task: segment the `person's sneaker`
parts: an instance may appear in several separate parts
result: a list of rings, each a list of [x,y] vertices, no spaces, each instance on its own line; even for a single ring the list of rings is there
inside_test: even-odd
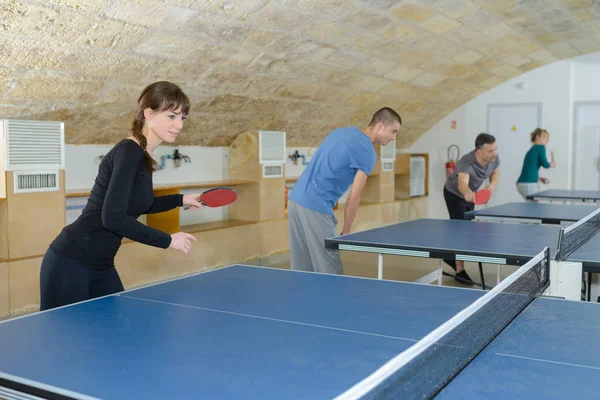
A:
[[[462,271],[457,273],[456,274],[454,279],[463,284],[469,285],[473,285],[474,283],[465,270]]]

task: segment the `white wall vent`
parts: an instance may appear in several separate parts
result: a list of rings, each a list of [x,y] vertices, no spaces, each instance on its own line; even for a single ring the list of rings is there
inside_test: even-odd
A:
[[[271,178],[282,177],[283,175],[283,165],[279,164],[263,164],[263,177],[266,178]]]
[[[259,131],[259,160],[260,164],[285,164],[286,160],[286,133],[281,131]]]
[[[30,193],[34,192],[59,191],[59,171],[27,171],[25,172],[19,171],[14,173],[14,193]]]
[[[58,170],[65,169],[64,123],[53,121],[42,121],[12,120],[3,120],[0,127],[5,135],[0,135],[4,137],[5,167],[6,171],[45,170]]]
[[[410,196],[421,196],[425,194],[426,163],[425,157],[421,156],[410,156]]]
[[[384,146],[381,146],[381,160],[384,161],[395,161],[396,155],[396,141],[394,140]]]
[[[392,161],[382,161],[382,171],[394,171],[394,162]]]

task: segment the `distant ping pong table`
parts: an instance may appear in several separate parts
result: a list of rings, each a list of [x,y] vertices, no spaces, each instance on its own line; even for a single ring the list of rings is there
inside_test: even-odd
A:
[[[596,209],[589,205],[561,204],[553,204],[533,202],[518,202],[483,208],[465,213],[465,219],[478,221],[547,224],[554,224],[569,225],[581,220],[594,211]],[[583,264],[583,269],[586,274],[586,295],[588,302],[593,298],[600,297],[600,290],[596,281],[593,286],[592,282],[595,277],[597,282],[598,275],[592,276],[592,273],[600,273],[600,269],[596,262],[591,263],[587,262]]]
[[[600,201],[600,191],[576,190],[552,189],[531,194],[527,196],[527,200],[540,201],[540,200],[545,201],[572,202],[593,202],[595,203]]]
[[[474,290],[238,265],[234,265],[126,292],[1,322],[0,327],[0,395],[10,399],[58,398],[63,399],[167,399],[171,398],[266,399],[327,399],[440,397],[449,399],[569,396],[572,389],[582,398],[598,395],[595,383],[600,377],[600,347],[593,345],[600,332],[600,305],[538,297],[548,275],[549,250],[544,250],[513,275],[491,291]],[[460,372],[469,357],[484,350]],[[504,323],[490,331],[480,330],[494,326],[496,320]],[[414,360],[398,369],[398,360]],[[531,287],[524,293],[513,290],[524,286]]]
[[[465,219],[492,222],[509,222],[569,225],[582,219],[595,210],[589,205],[577,205],[555,204],[532,202],[513,202],[490,207],[483,208],[465,213]]]
[[[502,265],[520,266],[529,261],[542,248],[549,247],[553,258],[551,273],[554,277],[551,282],[548,294],[573,299],[581,299],[581,278],[583,272],[600,272],[600,235],[594,235],[600,228],[600,209],[590,208],[591,213],[581,220],[567,227],[556,225],[524,224],[511,224],[462,220],[431,219],[423,218],[326,239],[325,248],[349,251],[366,252],[378,254],[378,278],[383,278],[383,254],[474,262],[479,264],[481,282],[485,286],[482,269],[482,263]],[[417,281],[422,283],[441,282],[442,275],[446,274],[441,260],[439,268]],[[562,240],[563,250],[558,247]],[[496,280],[500,280],[499,269]]]

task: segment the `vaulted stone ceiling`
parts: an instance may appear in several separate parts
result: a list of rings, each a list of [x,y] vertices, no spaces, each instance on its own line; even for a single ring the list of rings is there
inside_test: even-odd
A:
[[[449,112],[503,81],[557,60],[600,51],[600,3],[596,0],[423,0],[419,1],[379,0],[0,0],[0,118],[52,119],[65,121],[67,144],[113,143],[127,135],[137,96],[143,87],[156,80],[170,80],[183,86],[192,101],[192,113],[177,144],[218,146],[230,144],[239,133],[261,129],[286,130],[288,145],[315,146],[332,128],[353,124],[364,126],[377,108],[388,105],[400,112],[406,122],[397,142],[399,148],[410,145]]]

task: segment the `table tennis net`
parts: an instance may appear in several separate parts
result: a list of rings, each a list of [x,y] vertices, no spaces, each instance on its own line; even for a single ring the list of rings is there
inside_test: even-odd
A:
[[[559,237],[558,248],[556,256],[556,260],[561,261],[567,260],[568,256],[591,238],[600,230],[600,207],[587,216],[566,228],[561,229]]]
[[[408,349],[397,356],[371,375],[337,398],[340,399],[425,399],[434,397],[472,360],[536,298],[548,288],[550,259],[548,247],[528,263],[517,270],[493,289]]]

